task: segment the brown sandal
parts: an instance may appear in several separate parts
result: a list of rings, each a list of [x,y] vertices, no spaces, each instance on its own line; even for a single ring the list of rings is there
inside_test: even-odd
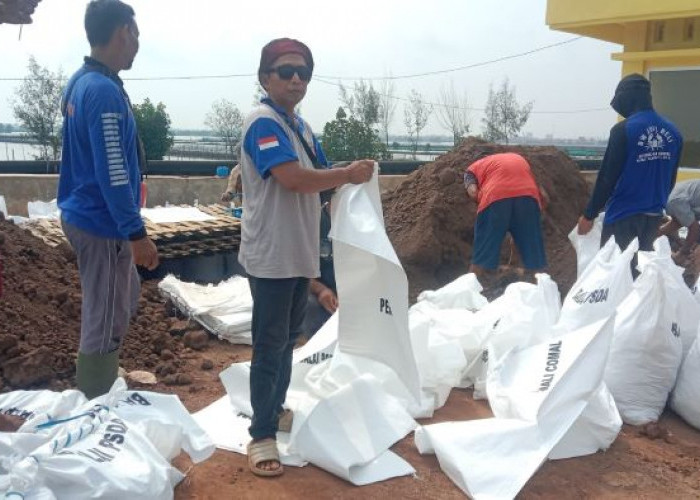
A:
[[[276,441],[272,437],[258,441],[251,441],[247,447],[248,462],[251,472],[256,475],[264,477],[272,477],[281,475],[284,471],[279,455]],[[272,462],[277,461],[279,465],[276,469],[268,470],[258,467],[262,462]]]

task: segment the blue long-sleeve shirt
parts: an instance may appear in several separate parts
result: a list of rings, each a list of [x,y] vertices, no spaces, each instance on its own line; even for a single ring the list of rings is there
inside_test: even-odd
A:
[[[87,64],[74,75],[67,86],[64,101],[63,149],[57,200],[65,221],[89,233],[106,238],[135,240],[144,237],[146,233],[139,209],[140,191],[140,175],[137,131],[135,119],[117,76],[111,78],[102,71],[90,70]]]

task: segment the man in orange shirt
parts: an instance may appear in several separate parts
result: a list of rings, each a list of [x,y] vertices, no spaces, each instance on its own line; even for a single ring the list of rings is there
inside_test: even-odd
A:
[[[495,270],[498,265],[501,245],[506,233],[510,232],[526,269],[533,273],[543,270],[546,266],[546,258],[541,225],[541,211],[547,200],[546,193],[539,187],[525,158],[515,153],[502,153],[482,157],[469,166],[464,176],[464,182],[467,195],[477,203],[477,216],[474,231],[473,251],[470,271],[482,277],[486,270]]]

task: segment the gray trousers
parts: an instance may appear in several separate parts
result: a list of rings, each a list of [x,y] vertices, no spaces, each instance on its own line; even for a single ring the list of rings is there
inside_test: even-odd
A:
[[[82,299],[80,351],[85,354],[105,354],[118,350],[128,330],[130,318],[136,314],[140,289],[140,280],[133,261],[129,240],[110,239],[98,237],[84,231],[62,220],[62,226],[65,234],[76,254],[81,283]]]

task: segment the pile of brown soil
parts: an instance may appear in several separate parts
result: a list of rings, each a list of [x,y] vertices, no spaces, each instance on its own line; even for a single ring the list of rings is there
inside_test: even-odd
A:
[[[472,253],[476,207],[466,196],[463,184],[463,173],[480,153],[517,152],[527,159],[537,180],[550,195],[550,203],[543,217],[544,234],[550,275],[558,284],[562,293],[566,293],[576,279],[576,260],[574,251],[566,236],[574,226],[588,199],[589,188],[576,163],[554,147],[500,146],[470,138],[459,147],[410,174],[404,182],[383,196],[384,215],[387,232],[408,275],[412,301],[421,290],[439,288],[467,271]],[[517,266],[517,258],[507,238],[502,248],[501,261],[506,267],[492,279],[494,283],[486,283],[484,288],[502,288],[503,283],[512,281],[509,277]]]
[[[12,223],[0,220],[0,256],[4,264],[4,278],[3,295],[0,299],[0,392],[29,388],[48,388],[60,390],[74,386],[75,358],[78,347],[80,332],[81,289],[74,254],[68,246],[52,248]],[[168,375],[170,383],[185,384],[191,377],[181,377],[184,368],[182,353],[190,351],[179,337],[171,335],[171,329],[175,329],[174,333],[181,333],[176,326],[182,322],[170,317],[154,283],[145,283],[140,301],[139,314],[131,324],[121,355],[121,366],[127,370],[146,370],[158,373],[164,380]]]

